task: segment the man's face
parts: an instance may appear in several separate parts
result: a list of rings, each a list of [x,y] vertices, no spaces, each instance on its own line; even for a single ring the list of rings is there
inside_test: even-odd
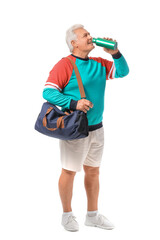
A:
[[[88,52],[89,53],[93,48],[94,50],[94,46],[92,42],[92,37],[91,37],[89,32],[86,30],[82,28],[78,28],[80,29],[77,29],[74,31],[77,36],[77,40],[75,41],[73,42],[75,42],[75,46],[73,47],[79,48],[77,49],[84,52]]]

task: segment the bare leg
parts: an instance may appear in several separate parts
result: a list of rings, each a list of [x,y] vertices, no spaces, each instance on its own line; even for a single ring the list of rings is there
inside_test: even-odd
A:
[[[88,202],[87,210],[90,211],[94,211],[98,210],[98,205],[99,187],[99,167],[92,167],[83,165],[85,166],[83,166],[85,173],[85,177],[84,182],[87,196]]]
[[[73,185],[74,177],[76,173],[76,172],[66,170],[62,168],[62,170],[59,180],[58,184],[59,188],[59,192],[63,208],[64,213],[65,212],[69,212],[72,211],[71,205],[72,195]]]

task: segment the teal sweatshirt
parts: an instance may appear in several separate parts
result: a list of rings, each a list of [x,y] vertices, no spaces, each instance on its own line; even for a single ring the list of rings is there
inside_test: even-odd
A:
[[[99,58],[94,57],[82,58],[74,56],[73,54],[68,56],[74,61],[78,68],[81,77],[85,92],[86,99],[93,103],[93,107],[87,113],[88,125],[91,126],[102,124],[104,108],[104,97],[106,84],[106,80],[125,77],[129,73],[129,69],[126,61],[122,54],[119,52],[112,56],[114,61],[109,61],[105,59],[98,57]],[[81,98],[80,92],[79,91],[78,84],[73,67],[69,60],[66,58],[62,58],[53,68],[50,72],[43,91],[43,98],[49,102],[53,104],[61,107],[62,111],[64,111],[67,109],[75,110],[77,103]]]

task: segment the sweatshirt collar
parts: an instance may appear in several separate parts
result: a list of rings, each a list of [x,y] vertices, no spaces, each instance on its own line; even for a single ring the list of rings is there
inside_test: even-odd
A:
[[[85,58],[81,58],[72,54],[71,55],[76,58],[81,60],[88,61],[89,59],[89,57]]]

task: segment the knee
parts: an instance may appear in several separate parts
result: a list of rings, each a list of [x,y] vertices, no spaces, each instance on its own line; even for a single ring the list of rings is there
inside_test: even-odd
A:
[[[76,172],[68,170],[62,168],[62,174],[64,174],[68,176],[73,177],[76,175]]]
[[[95,167],[85,166],[84,164],[83,168],[84,168],[85,175],[92,178],[100,176],[99,175],[99,167]]]

